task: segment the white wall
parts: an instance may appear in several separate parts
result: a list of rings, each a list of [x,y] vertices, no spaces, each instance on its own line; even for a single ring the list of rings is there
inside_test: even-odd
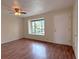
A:
[[[23,20],[14,16],[8,14],[6,10],[3,8],[2,7],[1,16],[1,43],[4,43],[9,42],[14,40],[19,39],[23,37]]]
[[[48,41],[48,42],[58,43],[58,44],[66,44],[66,45],[71,45],[71,17],[73,16],[71,14],[72,14],[72,11],[71,8],[68,9],[58,10],[58,11],[52,11],[44,14],[46,14],[36,15],[36,16],[31,16],[31,17],[28,17],[24,19],[25,25],[24,25],[24,28],[25,28],[24,35],[26,38],[32,38],[32,39],[43,40],[43,41]],[[37,19],[37,18],[44,17],[46,22],[45,23],[47,23],[45,24],[45,36],[35,36],[35,35],[30,35],[28,34],[28,20],[31,20],[31,19]],[[60,32],[61,35],[60,38],[56,38],[57,36],[55,36],[55,33],[57,30],[60,29],[60,27],[55,27],[55,20],[60,20],[58,21],[59,24],[58,25],[62,24],[63,25],[63,27],[61,26],[62,30],[63,30],[63,32]],[[63,29],[63,27],[64,27],[66,30]],[[63,20],[65,20],[63,21]],[[59,22],[59,21],[61,21]],[[64,27],[64,26],[66,26]],[[57,24],[57,23],[56,24]],[[66,27],[66,28],[65,27]],[[67,30],[67,31],[66,31]],[[59,32],[59,31],[58,31]],[[57,35],[57,34],[56,34]],[[63,35],[64,34],[64,35]]]
[[[75,54],[76,58],[78,59],[78,52],[77,54],[78,50],[78,5],[77,7],[78,1],[76,0],[75,1],[73,8],[73,44],[72,44]]]

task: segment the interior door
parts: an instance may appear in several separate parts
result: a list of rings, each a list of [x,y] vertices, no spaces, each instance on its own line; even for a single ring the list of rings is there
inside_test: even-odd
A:
[[[66,44],[70,45],[71,43],[70,44],[71,38],[71,22],[70,13],[64,13],[60,14],[56,14],[54,17],[54,42],[62,44]]]

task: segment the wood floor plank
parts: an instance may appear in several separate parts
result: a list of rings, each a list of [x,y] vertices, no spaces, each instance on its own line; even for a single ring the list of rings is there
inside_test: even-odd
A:
[[[1,45],[1,59],[75,59],[75,56],[73,50],[71,46],[62,45],[51,43],[47,43],[39,41],[32,40],[26,39],[19,39],[21,40],[17,40],[7,43]]]

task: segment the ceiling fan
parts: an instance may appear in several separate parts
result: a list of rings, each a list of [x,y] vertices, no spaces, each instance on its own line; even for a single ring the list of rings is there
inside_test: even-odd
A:
[[[18,16],[27,14],[27,12],[22,10],[19,8],[14,8],[11,10],[9,10],[9,14],[12,15]]]
[[[9,14],[13,14],[17,16],[23,15],[27,14],[27,12],[23,10],[23,9],[19,7],[18,2],[15,0],[14,3],[13,7],[11,8]]]
[[[26,14],[26,12],[21,10],[20,8],[14,8],[14,13],[15,15],[19,15]]]

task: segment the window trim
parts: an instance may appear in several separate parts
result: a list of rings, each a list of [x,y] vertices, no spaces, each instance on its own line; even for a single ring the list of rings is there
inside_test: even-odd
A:
[[[31,35],[43,36],[45,35],[45,18],[40,18],[36,19],[32,19],[28,21],[28,34]],[[37,21],[42,21],[40,20],[44,20],[44,34],[40,34],[32,33],[32,22]]]

